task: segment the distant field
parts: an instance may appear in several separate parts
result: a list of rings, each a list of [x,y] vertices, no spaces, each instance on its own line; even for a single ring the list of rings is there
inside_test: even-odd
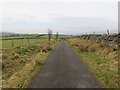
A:
[[[44,36],[37,34],[30,34],[26,35],[22,35],[16,36],[4,37],[0,37],[0,39],[10,39],[23,38],[35,38],[37,35],[38,38],[42,37],[40,38],[48,38],[48,35],[42,35]],[[22,39],[24,40],[20,39],[18,40],[14,40],[14,46],[15,47],[27,44],[34,42],[38,42],[42,39],[28,39],[30,40],[26,39]],[[1,48],[11,48],[12,47],[12,43],[13,41],[11,40],[2,40],[0,43],[2,46]],[[73,36],[62,35],[59,35],[58,38],[68,38]],[[56,37],[56,35],[52,35],[52,38],[55,39]]]
[[[73,36],[64,35],[60,35],[57,37],[62,38],[66,38],[71,37]],[[48,38],[48,35],[44,35],[46,36],[40,36],[43,37]],[[56,38],[56,35],[52,35],[52,38]]]
[[[12,35],[10,34],[1,34],[0,32],[0,37],[5,36]]]
[[[16,33],[9,33],[3,32],[1,33],[0,31],[0,37],[5,36],[16,35],[18,34]]]
[[[13,36],[6,37],[4,36],[5,37],[0,37],[0,39],[7,39],[20,38],[32,38],[38,36],[37,34],[31,34],[29,35],[25,35]]]
[[[1,36],[0,39],[7,39],[20,38],[35,38],[37,35],[38,38],[42,38],[40,37],[44,38],[48,38],[48,37],[47,33],[46,35],[34,34],[29,34],[27,35],[12,36],[9,36],[8,38],[8,34],[5,38],[5,34],[2,38]],[[73,36],[63,35],[59,35],[59,38],[66,38],[71,37]],[[52,38],[56,38],[56,35],[52,35]]]

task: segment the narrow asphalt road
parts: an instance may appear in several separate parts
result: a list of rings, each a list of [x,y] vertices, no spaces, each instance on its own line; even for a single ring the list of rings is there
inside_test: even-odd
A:
[[[66,41],[62,40],[58,45],[55,50],[48,58],[44,65],[43,64],[42,68],[38,73],[33,79],[30,85],[30,88],[102,88],[102,85],[96,79],[92,74],[80,60],[79,57],[74,54],[69,46]]]

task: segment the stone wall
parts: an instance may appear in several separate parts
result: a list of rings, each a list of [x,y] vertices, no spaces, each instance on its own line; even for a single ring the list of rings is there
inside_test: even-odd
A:
[[[89,34],[87,35],[88,34],[79,36],[78,37],[82,39],[89,40],[93,41],[97,43],[104,42],[110,46],[120,46],[120,34],[112,34],[108,35],[96,34]]]

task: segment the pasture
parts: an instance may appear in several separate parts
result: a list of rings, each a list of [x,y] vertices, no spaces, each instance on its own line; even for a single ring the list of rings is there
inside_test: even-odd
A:
[[[11,48],[12,47],[12,43],[14,43],[14,47],[20,46],[32,43],[41,41],[41,39],[19,39],[15,40],[3,40],[0,42],[2,46],[2,48]]]
[[[41,40],[45,38],[46,40],[48,37],[48,35],[47,34],[43,35],[35,34],[27,34],[23,35],[25,34],[21,35],[23,34],[16,36],[15,35],[13,36],[7,37],[9,36],[5,37],[0,37],[0,39],[5,39],[0,41],[0,45],[2,45],[2,47],[0,47],[0,49],[3,48],[7,48],[16,47],[28,44],[41,41]],[[65,35],[59,35],[59,38],[70,38],[73,36]],[[56,35],[52,35],[51,38],[55,39],[56,37]],[[9,39],[11,40],[6,40]]]

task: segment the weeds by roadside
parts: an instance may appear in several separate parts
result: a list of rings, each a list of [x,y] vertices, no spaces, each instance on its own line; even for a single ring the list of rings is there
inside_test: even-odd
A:
[[[82,58],[83,62],[87,65],[91,72],[93,72],[95,74],[96,78],[98,78],[101,82],[106,88],[118,88],[118,47],[113,47],[107,46],[107,45],[103,43],[105,42],[98,43],[92,42],[88,40],[81,40],[77,38],[78,39],[70,39],[68,40],[74,51]]]
[[[6,49],[3,51],[2,60],[2,70],[3,88],[27,88],[32,78],[37,72],[41,67],[47,57],[52,50],[53,50],[57,43],[55,40],[51,40],[51,43],[49,44],[48,40],[41,40],[43,41],[32,43],[32,44],[19,47],[12,48],[8,49]]]

